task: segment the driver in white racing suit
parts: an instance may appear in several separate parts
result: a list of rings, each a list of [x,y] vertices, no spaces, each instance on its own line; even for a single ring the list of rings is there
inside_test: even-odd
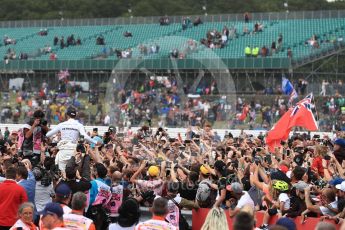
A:
[[[67,117],[67,121],[61,123],[56,126],[46,134],[47,139],[60,132],[61,134],[61,139],[57,146],[59,150],[58,154],[56,155],[55,162],[58,166],[61,171],[64,171],[66,166],[67,161],[73,156],[75,155],[75,152],[79,138],[82,135],[87,142],[97,144],[99,143],[86,134],[84,126],[75,119],[77,112],[75,108],[69,107],[66,113]]]

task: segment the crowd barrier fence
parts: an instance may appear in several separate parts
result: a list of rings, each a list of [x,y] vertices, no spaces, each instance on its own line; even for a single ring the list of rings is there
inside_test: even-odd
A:
[[[238,137],[241,133],[242,131],[238,129],[213,129],[222,139],[226,131],[232,133],[234,137]],[[187,129],[185,128],[167,128],[168,131],[167,131],[170,136],[176,138],[178,134],[179,132],[183,138],[185,134]],[[5,130],[5,127],[8,127],[11,132],[13,131],[17,131],[24,125],[20,124],[0,124],[0,128],[2,132]],[[98,128],[99,135],[101,135],[108,130],[108,126],[85,126],[86,131],[88,132],[92,132],[93,128]],[[261,133],[264,134],[268,131],[266,130],[243,130],[244,133],[254,135],[252,136],[257,136]],[[329,132],[311,132],[311,135],[318,134],[321,138],[325,135],[330,136],[328,137],[333,138],[333,133]],[[138,130],[141,127],[132,127],[131,130],[134,131]],[[52,125],[51,128],[55,127],[55,125]]]
[[[200,209],[198,210],[193,210],[192,213],[192,230],[200,230],[205,220],[210,209]],[[304,229],[309,230],[313,230],[320,221],[322,219],[318,218],[310,218],[312,217],[306,218],[306,220],[302,223],[301,217],[297,217],[293,219],[295,223],[297,228],[295,229],[299,230]],[[262,224],[263,220],[264,212],[257,212],[256,215],[256,227],[260,227]],[[230,229],[234,229],[232,228],[233,224],[233,218],[230,218],[229,213],[230,212],[226,211],[226,215],[229,228]],[[270,220],[269,223],[270,225],[276,223],[277,219],[277,216],[273,216]],[[334,224],[335,224],[334,221],[330,220],[323,220]],[[337,225],[336,228],[338,230],[340,229],[340,225]]]

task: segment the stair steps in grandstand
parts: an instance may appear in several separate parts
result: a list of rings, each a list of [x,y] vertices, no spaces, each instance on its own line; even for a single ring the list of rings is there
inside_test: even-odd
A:
[[[196,51],[188,54],[187,58],[212,58],[219,57],[225,59],[231,59],[244,58],[244,48],[248,45],[252,47],[257,45],[260,49],[264,45],[270,49],[272,41],[276,41],[280,32],[283,36],[283,47],[271,57],[276,58],[287,58],[287,49],[291,48],[293,55],[293,59],[299,62],[327,55],[339,48],[328,42],[320,42],[320,49],[311,48],[306,42],[315,34],[323,41],[338,39],[345,36],[345,18],[330,18],[328,19],[297,19],[266,21],[259,21],[265,25],[263,32],[247,35],[243,35],[243,30],[246,26],[250,32],[253,31],[254,23],[245,23],[241,21],[211,22],[205,22],[196,27],[192,27],[182,31],[181,23],[173,23],[168,26],[161,26],[157,24],[138,24],[116,25],[90,26],[76,26],[48,27],[48,36],[39,36],[38,33],[41,28],[37,27],[9,28],[0,28],[0,33],[2,36],[7,35],[18,42],[14,45],[0,46],[0,55],[4,56],[9,48],[13,48],[18,56],[22,52],[28,53],[31,58],[35,60],[49,60],[49,54],[40,54],[38,51],[46,45],[50,45],[56,54],[59,60],[72,60],[93,59],[98,58],[102,54],[103,46],[96,45],[96,40],[97,36],[102,35],[105,39],[107,51],[103,58],[114,60],[118,58],[109,49],[116,49],[123,50],[131,47],[133,51],[133,58],[153,59],[164,58],[168,57],[169,53],[172,49],[177,48],[181,51],[185,50],[187,39],[192,39],[198,41],[198,47]],[[206,33],[210,30],[216,29],[220,32],[225,24],[229,29],[234,26],[237,32],[237,37],[229,40],[227,45],[222,49],[215,49],[211,50],[199,43],[202,38],[206,38]],[[80,38],[82,42],[82,46],[72,46],[62,49],[58,45],[53,47],[53,40],[55,36],[61,37],[64,36],[65,42],[70,34],[74,34],[75,39]],[[139,45],[141,44],[148,46],[155,44],[160,45],[160,52],[157,54],[151,54],[146,56],[140,55]],[[130,31],[133,36],[127,38],[122,35],[126,31]]]

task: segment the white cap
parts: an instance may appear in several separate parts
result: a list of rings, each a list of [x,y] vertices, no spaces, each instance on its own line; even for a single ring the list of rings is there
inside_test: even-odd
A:
[[[335,188],[342,191],[345,192],[345,181],[344,181],[340,184],[338,184],[334,187],[337,187]]]

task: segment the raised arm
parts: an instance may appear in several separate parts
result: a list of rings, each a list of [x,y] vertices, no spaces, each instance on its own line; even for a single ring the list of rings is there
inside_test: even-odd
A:
[[[90,136],[89,137],[85,131],[85,128],[80,124],[79,128],[78,128],[80,135],[83,135],[85,140],[89,142],[90,143],[97,144],[97,141],[92,139]]]
[[[60,126],[58,125],[56,125],[53,129],[47,132],[46,137],[50,138],[52,136],[56,134],[60,131]]]

